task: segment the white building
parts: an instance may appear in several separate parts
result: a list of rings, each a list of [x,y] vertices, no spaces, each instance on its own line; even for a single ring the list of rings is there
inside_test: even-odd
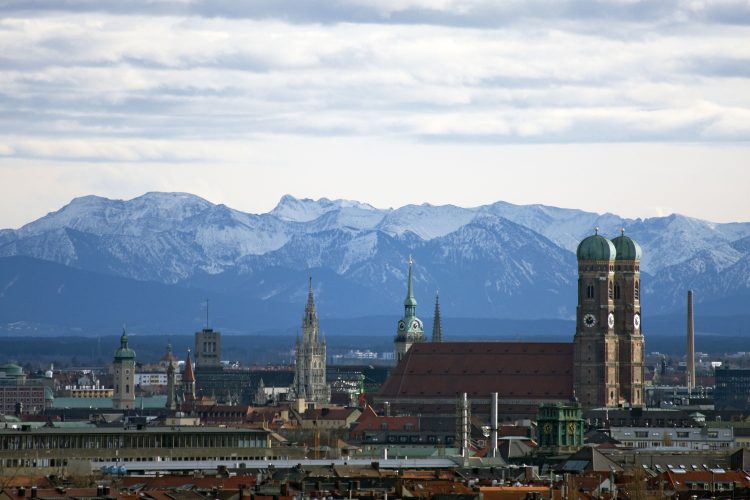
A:
[[[611,427],[609,430],[612,438],[616,439],[626,446],[641,449],[661,449],[671,451],[704,450],[716,450],[727,449],[734,446],[734,434],[732,428],[683,427]]]

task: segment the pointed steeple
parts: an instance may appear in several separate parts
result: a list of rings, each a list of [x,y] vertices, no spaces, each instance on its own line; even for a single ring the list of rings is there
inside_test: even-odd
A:
[[[314,308],[315,307],[313,294],[312,282],[312,278],[313,277],[309,276],[309,284],[308,297],[307,306],[310,307]]]
[[[414,296],[413,290],[412,277],[412,271],[413,261],[411,255],[409,258],[408,282],[407,287],[407,295],[404,301],[405,311],[405,316],[416,316],[416,310],[417,302]]]
[[[195,377],[190,354],[190,350],[188,350],[187,359],[186,357],[185,366],[182,378],[183,382],[195,382]]]
[[[435,308],[433,326],[432,338],[432,342],[442,342],[442,329],[440,313],[439,295],[436,291]]]
[[[184,395],[186,400],[195,400],[195,377],[190,354],[190,350],[188,349],[187,357],[185,362],[185,366],[182,378],[183,389]]]
[[[313,342],[317,343],[318,339],[318,320],[314,298],[312,284],[312,277],[309,277],[309,283],[308,298],[303,319],[303,342]]]

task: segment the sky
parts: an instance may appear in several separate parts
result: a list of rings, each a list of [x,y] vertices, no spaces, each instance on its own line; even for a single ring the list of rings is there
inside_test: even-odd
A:
[[[241,2],[234,0],[0,0],[0,228],[16,228],[61,207],[75,197],[90,194],[127,199],[151,191],[187,191],[250,213],[269,212],[282,195],[356,199],[382,208],[424,203],[475,206],[500,200],[522,204],[537,203],[647,218],[676,213],[722,222],[750,221],[750,4],[745,0],[598,0],[477,0],[268,0]]]

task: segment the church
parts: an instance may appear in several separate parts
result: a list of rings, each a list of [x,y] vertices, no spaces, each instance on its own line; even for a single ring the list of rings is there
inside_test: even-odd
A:
[[[451,417],[455,414],[457,396],[465,392],[471,400],[474,413],[488,414],[490,393],[498,392],[499,413],[505,418],[534,418],[541,403],[567,402],[576,397],[585,409],[604,407],[643,407],[644,361],[644,340],[641,329],[640,280],[641,247],[623,233],[610,240],[598,234],[598,228],[594,234],[581,241],[577,249],[578,273],[578,301],[576,313],[576,331],[571,342],[434,342],[426,342],[421,321],[417,316],[412,284],[412,265],[410,260],[404,315],[398,322],[394,345],[397,363],[375,399],[376,403],[386,404],[396,412]]]
[[[295,374],[292,389],[292,398],[314,404],[326,404],[330,402],[331,393],[330,387],[326,382],[326,341],[320,337],[319,322],[313,294],[312,279],[310,277],[307,305],[306,303],[302,324],[302,338],[297,338],[295,349]]]

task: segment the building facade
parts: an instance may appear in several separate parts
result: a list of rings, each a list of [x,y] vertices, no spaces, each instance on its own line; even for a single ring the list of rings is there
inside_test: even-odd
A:
[[[17,415],[41,413],[52,405],[52,390],[39,379],[28,379],[21,366],[11,363],[0,366],[0,415]]]
[[[422,321],[416,315],[416,310],[417,302],[414,296],[412,282],[412,270],[413,262],[410,256],[409,263],[407,291],[407,295],[404,301],[404,316],[398,321],[397,328],[397,333],[394,340],[394,350],[396,361],[398,364],[404,357],[413,344],[420,342],[425,342],[425,335]]]
[[[197,460],[218,459],[231,456],[233,460],[249,460],[270,458],[294,454],[296,450],[289,448],[282,450],[272,448],[269,431],[257,429],[206,427],[161,427],[125,428],[119,427],[78,429],[47,427],[23,429],[0,428],[0,471],[4,467],[60,468],[66,466],[69,460],[89,460],[93,462],[123,462],[153,460],[157,458],[168,460]]]
[[[623,404],[630,406],[642,406],[644,398],[643,382],[644,378],[644,339],[641,332],[640,277],[640,266],[641,250],[637,243],[623,234],[611,241],[597,233],[584,239],[577,248],[578,270],[578,298],[576,332],[574,338],[574,390],[585,408],[602,406],[613,407]]]
[[[714,403],[717,410],[738,410],[745,411],[750,409],[750,369],[717,368],[715,371]]]
[[[612,438],[620,441],[623,445],[639,449],[691,450],[717,450],[728,449],[734,446],[734,435],[732,427],[720,428],[698,427],[610,427],[609,431]]]
[[[219,331],[215,331],[208,326],[200,331],[195,333],[195,368],[199,371],[205,368],[219,368],[221,365],[221,335]]]
[[[134,408],[135,402],[135,359],[136,355],[134,351],[128,347],[128,337],[124,328],[120,340],[121,346],[114,352],[113,368],[114,384],[113,399],[113,408],[126,410]]]
[[[323,404],[330,402],[331,393],[330,387],[326,382],[326,341],[320,337],[319,321],[314,300],[312,285],[312,279],[310,278],[308,297],[302,323],[302,338],[297,338],[295,349],[295,373],[293,385],[294,396],[298,399],[303,399],[307,402]]]
[[[540,405],[537,420],[537,425],[539,453],[552,455],[573,453],[579,450],[584,444],[584,436],[585,424],[580,403],[576,400],[565,403],[547,403]]]

